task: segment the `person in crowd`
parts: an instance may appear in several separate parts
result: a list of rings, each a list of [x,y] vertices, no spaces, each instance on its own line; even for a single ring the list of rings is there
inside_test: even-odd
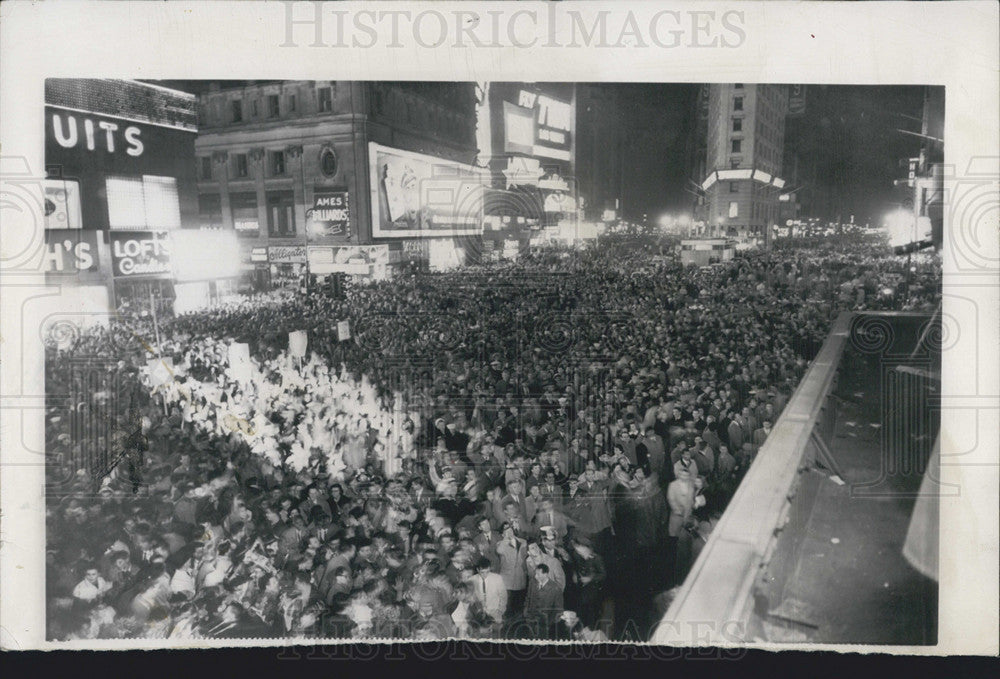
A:
[[[554,631],[555,625],[563,611],[564,602],[562,589],[558,585],[550,576],[549,566],[545,563],[538,563],[534,568],[526,599],[524,605],[524,619],[537,639],[551,639]]]

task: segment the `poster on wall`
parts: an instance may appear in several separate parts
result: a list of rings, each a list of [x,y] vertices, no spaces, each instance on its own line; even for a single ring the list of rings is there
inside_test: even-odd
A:
[[[468,165],[420,154],[389,148],[370,142],[369,147],[372,195],[372,234],[374,238],[399,237],[429,237],[477,235],[482,233],[484,188],[488,185],[489,177],[485,170]]]
[[[128,277],[151,276],[167,279],[171,273],[169,231],[113,231],[109,233],[112,259],[112,269],[114,277]]]

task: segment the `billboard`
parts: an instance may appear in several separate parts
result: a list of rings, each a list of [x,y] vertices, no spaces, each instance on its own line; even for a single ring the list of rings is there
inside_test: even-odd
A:
[[[112,273],[115,278],[132,277],[146,277],[169,278],[171,274],[169,231],[113,231],[109,233],[112,261]]]
[[[504,151],[508,153],[520,153],[567,162],[571,160],[571,136],[573,132],[573,104],[542,93],[522,89],[517,95],[517,103],[503,101],[504,135]]]
[[[484,188],[488,185],[489,176],[486,171],[475,167],[426,155],[404,151],[369,143],[369,155],[371,176],[372,234],[374,238],[413,238],[472,235],[482,234]]]
[[[311,273],[322,275],[334,273],[343,273],[357,275],[372,275],[374,267],[386,267],[389,263],[389,245],[360,245],[358,246],[324,247],[309,247],[308,258]]]
[[[344,190],[338,191],[316,191],[314,198],[313,205],[309,213],[309,220],[307,226],[307,234],[309,242],[320,242],[333,238],[344,238],[350,234],[350,208],[348,191]]]

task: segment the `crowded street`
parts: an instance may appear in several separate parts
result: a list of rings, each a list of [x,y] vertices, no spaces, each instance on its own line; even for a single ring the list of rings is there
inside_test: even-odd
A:
[[[581,247],[538,247],[513,262],[476,263],[443,273],[411,272],[388,281],[351,284],[339,293],[326,285],[244,295],[205,311],[157,317],[123,308],[111,323],[50,344],[46,365],[48,466],[48,625],[53,639],[296,637],[371,639],[511,638],[645,641],[761,448],[840,310],[933,310],[940,301],[940,266],[934,255],[898,256],[875,237],[834,236],[804,249],[793,240],[709,266],[683,266],[674,252],[646,239],[609,235]],[[103,480],[70,464],[80,456],[70,423],[92,410],[110,418],[98,443],[119,459]],[[234,343],[248,344],[249,364],[238,367],[228,349]],[[307,337],[305,352],[289,337],[301,330]],[[165,378],[150,366],[170,365]],[[348,320],[350,338],[337,330]]]

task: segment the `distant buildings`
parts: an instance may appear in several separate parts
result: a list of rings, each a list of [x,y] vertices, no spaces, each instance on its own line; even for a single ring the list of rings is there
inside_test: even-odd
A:
[[[699,156],[704,152],[704,167],[697,159],[693,166],[702,196],[696,208],[696,219],[704,221],[710,233],[764,239],[779,219],[779,196],[786,183],[782,176],[786,117],[789,99],[788,87],[781,85],[757,85],[736,83],[704,85],[699,100],[700,122],[695,128],[705,141],[694,145]]]

